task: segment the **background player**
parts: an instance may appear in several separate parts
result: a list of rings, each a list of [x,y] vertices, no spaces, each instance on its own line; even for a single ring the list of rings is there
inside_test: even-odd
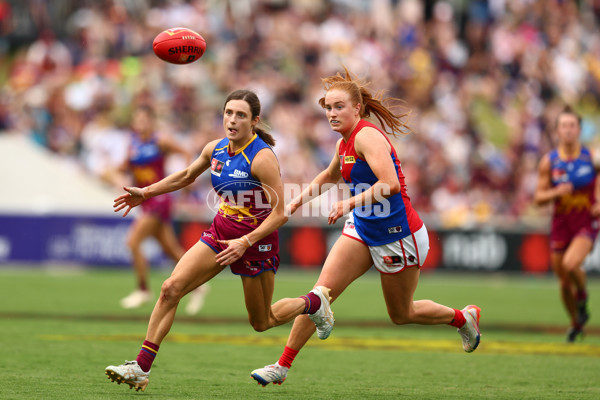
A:
[[[559,280],[561,297],[570,319],[571,325],[567,333],[567,342],[573,342],[583,331],[583,327],[590,317],[587,306],[588,294],[586,288],[586,273],[582,266],[585,259],[592,249],[598,233],[598,222],[597,218],[600,214],[600,206],[597,202],[598,196],[598,179],[591,152],[580,143],[581,118],[568,106],[557,116],[555,129],[558,140],[557,148],[545,155],[540,161],[538,183],[535,195],[535,201],[539,206],[552,202],[554,206],[550,235],[551,265]]]
[[[353,79],[347,69],[344,77],[340,74],[322,79],[326,95],[318,101],[324,109],[331,128],[342,136],[338,141],[336,151],[328,168],[321,172],[301,195],[290,203],[290,213],[295,212],[301,205],[320,194],[324,187],[329,188],[341,178],[350,186],[352,197],[333,204],[327,223],[332,224],[351,210],[342,233],[328,255],[316,285],[324,285],[330,288],[333,301],[355,280],[366,272],[373,264],[380,273],[382,289],[390,318],[396,324],[416,323],[425,325],[448,324],[457,327],[462,337],[464,351],[473,352],[480,342],[479,326],[480,308],[470,305],[461,311],[427,300],[413,301],[413,295],[417,286],[420,271],[429,250],[429,241],[426,227],[410,203],[402,170],[395,150],[385,133],[364,118],[374,114],[383,126],[387,125],[395,135],[408,129],[400,120],[406,115],[396,115],[383,104],[389,100],[373,96],[363,83]],[[269,382],[282,384],[295,357],[315,331],[309,320],[300,316],[295,321],[283,353],[278,362],[253,371],[250,375],[265,387]]]
[[[122,307],[127,309],[139,307],[153,299],[148,283],[149,265],[142,249],[143,242],[150,236],[154,237],[168,256],[176,262],[182,257],[185,251],[179,243],[171,224],[172,204],[172,196],[167,195],[150,199],[142,204],[140,212],[131,226],[128,233],[127,244],[132,254],[133,266],[137,280],[138,288],[120,301]],[[128,157],[121,170],[132,174],[134,186],[143,187],[154,183],[165,177],[165,159],[171,154],[183,154],[189,164],[191,157],[190,153],[177,143],[164,136],[156,135],[156,119],[153,109],[149,106],[139,106],[133,111],[131,126],[131,141]],[[209,289],[207,284],[194,290],[187,305],[186,310],[189,314],[195,314],[202,308],[205,296]]]

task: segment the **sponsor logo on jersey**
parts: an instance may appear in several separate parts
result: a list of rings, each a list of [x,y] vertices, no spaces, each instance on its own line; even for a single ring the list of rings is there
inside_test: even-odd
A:
[[[266,252],[271,251],[272,247],[272,244],[267,244],[263,245],[259,245],[258,248],[259,252]]]
[[[347,164],[355,163],[356,161],[354,156],[345,156],[344,159],[344,163]]]
[[[221,176],[222,171],[225,164],[224,162],[213,158],[211,161],[211,174],[218,176]]]
[[[564,182],[568,181],[568,174],[566,170],[562,168],[558,167],[553,167],[551,173],[553,182]]]
[[[212,239],[214,239],[214,236],[209,232],[203,232],[202,237],[208,237]]]
[[[575,176],[579,177],[582,176],[592,173],[592,167],[589,165],[583,165],[578,168],[575,173]]]
[[[392,234],[401,233],[403,231],[402,226],[397,226],[393,227],[389,227],[388,230],[388,234]]]
[[[249,174],[247,172],[238,170],[239,169],[235,169],[233,173],[228,175],[231,177],[236,178],[248,178]]]

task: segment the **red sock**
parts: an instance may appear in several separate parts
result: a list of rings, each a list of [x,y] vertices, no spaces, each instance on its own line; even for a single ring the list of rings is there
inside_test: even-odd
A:
[[[281,356],[278,362],[280,366],[286,367],[287,368],[291,368],[291,365],[299,351],[300,350],[295,350],[287,346],[285,346],[284,351]]]
[[[148,372],[150,369],[159,349],[160,346],[146,340],[145,340],[139,353],[136,359],[141,368],[144,372]]]
[[[450,325],[455,327],[460,328],[466,323],[466,320],[463,314],[460,310],[454,309],[455,315],[453,319],[449,324]]]
[[[311,314],[315,313],[319,309],[321,305],[321,301],[320,297],[315,294],[311,292],[310,292],[306,295],[300,297],[305,300],[305,308],[303,312],[303,314]]]

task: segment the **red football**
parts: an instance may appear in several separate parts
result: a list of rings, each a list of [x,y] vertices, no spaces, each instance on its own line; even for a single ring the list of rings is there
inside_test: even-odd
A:
[[[170,63],[177,64],[189,64],[199,59],[204,53],[206,49],[206,43],[204,38],[199,34],[187,28],[178,27],[165,30],[156,36],[153,42],[153,49],[155,54],[161,59]]]

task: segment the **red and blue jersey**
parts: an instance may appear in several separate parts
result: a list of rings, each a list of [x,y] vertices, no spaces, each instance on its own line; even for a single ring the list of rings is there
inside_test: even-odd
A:
[[[400,192],[382,201],[358,206],[353,210],[355,222],[355,228],[367,245],[376,246],[387,244],[400,240],[412,234],[422,227],[423,223],[419,216],[412,206],[407,191],[407,187],[400,163],[394,148],[384,132],[368,121],[360,120],[347,141],[341,140],[339,148],[340,167],[343,179],[349,186],[353,197],[367,190],[379,180],[373,172],[366,161],[357,154],[354,145],[356,135],[363,127],[370,127],[375,129],[383,135],[391,146],[390,156],[394,164],[395,171],[401,186]]]

